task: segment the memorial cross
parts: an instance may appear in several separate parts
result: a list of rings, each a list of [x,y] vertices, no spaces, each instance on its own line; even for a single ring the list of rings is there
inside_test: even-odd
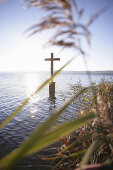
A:
[[[53,74],[53,61],[57,61],[61,59],[59,58],[54,58],[54,54],[52,52],[51,54],[51,58],[45,58],[45,61],[51,61],[51,77]],[[50,81],[53,82],[53,81],[54,80]]]

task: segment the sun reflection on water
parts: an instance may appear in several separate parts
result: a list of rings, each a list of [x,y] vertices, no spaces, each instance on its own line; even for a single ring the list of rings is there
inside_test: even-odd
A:
[[[44,75],[40,73],[28,73],[30,74],[25,74],[25,79],[24,77],[25,85],[25,92],[26,98],[31,96],[42,83],[47,79],[47,75]],[[45,99],[48,99],[48,86],[45,87],[32,97],[31,98],[29,101],[28,106],[29,111],[30,115],[31,118],[35,118],[40,111],[40,108],[43,108],[43,101],[45,101]]]
[[[28,98],[34,91],[35,93],[35,91],[39,86],[41,82],[38,74],[34,74],[30,73],[32,74],[26,74],[25,81],[26,87],[25,91],[26,89],[26,94]],[[40,95],[35,95],[37,96],[32,97],[30,101],[29,100],[29,105],[30,109],[29,110],[32,118],[34,118],[37,113],[38,109],[37,111],[36,103],[39,99],[40,101]]]
[[[26,86],[26,93],[29,95],[33,93],[39,85],[39,80],[40,82],[38,75],[36,74],[26,74],[25,80]]]
[[[33,118],[37,115],[38,111],[38,108],[36,106],[32,106],[30,109],[30,113],[32,118]]]

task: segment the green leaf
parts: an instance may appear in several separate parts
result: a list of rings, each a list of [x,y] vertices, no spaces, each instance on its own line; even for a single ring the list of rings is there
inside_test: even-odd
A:
[[[77,152],[71,154],[66,157],[68,158],[70,158],[75,157],[73,158],[77,157],[81,157],[85,154],[86,150],[87,149]]]
[[[71,154],[67,156],[63,159],[62,159],[52,168],[55,169],[56,168],[66,160],[66,159],[70,158],[74,158],[79,157],[80,158],[85,154],[86,150],[81,150],[83,151],[76,152]]]
[[[35,145],[36,141],[39,140],[44,133],[51,127],[56,120],[65,109],[73,100],[74,99],[78,97],[80,95],[84,93],[87,89],[88,88],[84,88],[84,89],[80,91],[77,95],[73,96],[66,104],[59,109],[48,119],[39,127],[37,129],[31,136],[28,141],[26,141],[23,147],[23,150],[21,145],[21,150],[23,151],[19,152],[22,154],[18,156],[22,157],[23,156],[27,148],[28,151],[28,148],[32,147],[32,145]],[[1,166],[2,164],[5,165],[3,164],[7,162],[5,161],[1,161],[0,160]],[[11,158],[13,154],[15,155],[14,156],[16,159],[15,154],[18,153],[14,151],[14,153],[12,153],[11,156]],[[7,159],[7,157],[9,161],[10,159],[10,153],[8,157],[6,156],[6,161]],[[37,137],[37,140],[36,139]]]
[[[84,136],[83,136],[79,138],[75,140],[77,141],[75,141],[68,146],[63,150],[60,152],[63,153],[68,150],[74,146],[79,143],[81,143],[85,140],[91,138],[89,137],[93,136],[91,135],[97,131],[93,131],[89,133]],[[59,155],[58,153],[57,155]]]
[[[63,123],[57,127],[53,130],[52,130],[44,135],[45,136],[40,137],[40,141],[39,139],[36,144],[32,146],[32,148],[25,154],[27,155],[35,153],[36,151],[58,140],[59,138],[64,136],[72,132],[76,129],[87,123],[89,121],[94,118],[94,114],[92,113],[89,114],[83,117],[79,118],[76,119],[65,123]],[[46,145],[45,143],[46,140]]]
[[[90,160],[91,156],[97,149],[104,140],[105,139],[101,138],[97,140],[91,144],[84,156],[80,164],[79,170],[82,170],[83,166],[87,164],[88,164],[89,160]]]
[[[32,154],[37,151],[50,144],[57,140],[58,140],[59,137],[66,135],[70,133],[75,129],[79,127],[87,122],[93,118],[94,118],[94,114],[93,113],[85,116],[72,121],[67,122],[60,125],[55,129],[48,132],[49,133],[42,134],[40,137],[40,130],[35,131],[28,139],[28,140],[23,143],[20,148],[19,148],[11,153],[5,157],[0,161],[0,167],[3,168],[5,167],[5,170],[12,170],[13,168],[21,158],[22,157],[27,155]],[[37,137],[38,135],[38,139]],[[42,128],[43,130],[43,127]]]

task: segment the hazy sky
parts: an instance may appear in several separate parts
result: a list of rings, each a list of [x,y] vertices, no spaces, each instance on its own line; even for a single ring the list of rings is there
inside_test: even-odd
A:
[[[54,52],[55,57],[61,57],[61,61],[55,61],[55,69],[59,68],[72,56],[77,53],[69,49],[59,53],[59,48],[53,48],[47,49],[42,45],[48,41],[48,36],[37,35],[30,38],[28,38],[24,33],[28,28],[36,23],[40,20],[40,16],[41,14],[37,8],[32,8],[26,9],[22,8],[26,5],[18,0],[6,0],[0,3],[0,71],[32,71],[49,70],[51,63],[43,61],[45,57],[49,57],[51,52]],[[90,30],[92,34],[91,41],[91,45],[89,46],[83,43],[83,47],[86,51],[88,53],[87,62],[90,70],[113,70],[113,0],[78,0],[78,6],[84,8],[85,10],[84,16],[84,20],[87,20],[90,15],[98,11],[102,8],[106,6],[108,7],[108,10],[103,14],[90,26]],[[70,70],[85,70],[85,66],[81,56],[79,56],[65,69]]]

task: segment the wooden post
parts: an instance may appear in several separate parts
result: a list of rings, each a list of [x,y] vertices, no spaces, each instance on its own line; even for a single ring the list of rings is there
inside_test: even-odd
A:
[[[49,96],[53,98],[54,96],[55,98],[55,81],[54,83],[52,78],[51,81],[49,84]],[[53,74],[53,61],[57,61],[61,59],[59,58],[54,58],[54,54],[52,52],[51,54],[51,58],[45,58],[45,61],[51,61],[51,78]]]
[[[51,53],[51,77],[53,74],[53,53]],[[52,81],[53,81],[53,80],[52,79]]]
[[[50,81],[49,86],[49,94],[50,98],[55,98],[55,82],[53,82],[51,83]]]

